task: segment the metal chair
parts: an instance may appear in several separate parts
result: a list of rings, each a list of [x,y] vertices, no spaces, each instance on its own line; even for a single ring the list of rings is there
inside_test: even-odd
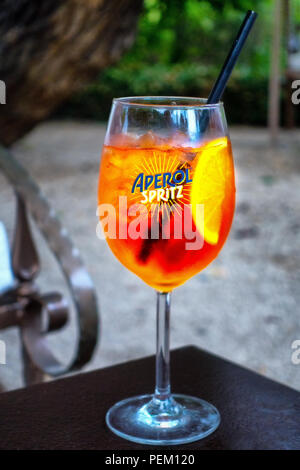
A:
[[[99,316],[94,288],[93,284],[80,258],[78,249],[74,247],[66,231],[61,225],[54,212],[36,184],[25,169],[14,157],[12,152],[0,146],[0,169],[15,190],[17,208],[13,242],[11,255],[4,226],[0,224],[0,329],[15,326],[20,328],[24,362],[24,378],[26,384],[42,381],[46,375],[54,377],[82,368],[91,358],[98,340]],[[40,266],[38,254],[33,239],[27,214],[28,209],[56,258],[62,270],[74,301],[78,331],[74,356],[70,364],[64,365],[58,361],[47,343],[47,333],[62,328],[67,322],[69,315],[68,304],[59,292],[40,293],[34,281],[38,274]]]

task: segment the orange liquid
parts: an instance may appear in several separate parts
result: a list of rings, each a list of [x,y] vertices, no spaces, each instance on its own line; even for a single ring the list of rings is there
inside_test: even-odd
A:
[[[148,146],[144,138],[144,145],[139,147],[134,141],[125,147],[125,142],[114,142],[115,145],[104,146],[100,170],[98,197],[99,204],[111,204],[115,209],[116,237],[106,236],[108,244],[115,255],[125,267],[132,271],[152,287],[162,292],[168,292],[180,285],[207,266],[219,253],[229,233],[234,213],[235,197],[234,170],[230,143],[227,139],[227,145],[221,157],[227,159],[226,184],[225,195],[222,203],[218,241],[214,244],[209,243],[198,233],[198,237],[202,239],[202,248],[195,250],[186,250],[186,243],[193,241],[187,238],[183,229],[182,239],[176,239],[174,221],[174,213],[187,204],[191,204],[191,189],[193,184],[193,178],[201,150],[205,153],[205,147],[191,148],[176,146],[176,142],[155,142],[151,141]],[[176,193],[176,189],[163,194],[170,197],[168,202],[161,201],[157,203],[155,181],[151,182],[150,176],[148,180],[149,186],[145,194],[149,197],[151,189],[155,195],[154,200],[143,205],[150,215],[146,216],[147,223],[139,227],[144,238],[133,239],[129,237],[122,239],[120,235],[119,224],[128,228],[134,217],[129,215],[119,216],[119,196],[126,196],[128,208],[146,199],[141,190],[146,188],[137,177],[143,173],[144,182],[147,175],[153,175],[158,174],[157,186],[164,189],[173,187],[170,178],[162,176],[167,173],[173,174],[178,170],[182,171],[176,176],[183,180],[180,198],[172,200],[172,191]],[[145,238],[150,236],[150,227],[151,221],[150,210],[154,205],[161,210],[154,214],[159,233],[157,239]],[[191,214],[188,209],[184,217],[189,217],[192,230],[197,233],[197,228]],[[167,221],[170,228],[169,238],[165,238]],[[137,182],[134,192],[132,186]]]

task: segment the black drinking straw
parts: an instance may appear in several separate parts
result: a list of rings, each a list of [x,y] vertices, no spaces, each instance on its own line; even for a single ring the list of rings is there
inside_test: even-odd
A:
[[[207,100],[207,104],[214,104],[218,102],[221,98],[229,78],[250,31],[257,17],[257,13],[251,10],[248,10],[242,23],[236,38],[234,41],[230,51],[225,61],[222,69]]]

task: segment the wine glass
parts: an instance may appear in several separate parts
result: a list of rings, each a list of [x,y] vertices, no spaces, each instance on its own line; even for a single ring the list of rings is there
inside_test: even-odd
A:
[[[188,443],[202,438],[213,432],[219,425],[220,417],[216,408],[200,398],[170,393],[169,351],[170,292],[207,266],[219,253],[229,233],[234,213],[235,197],[234,167],[223,104],[207,104],[205,99],[181,97],[129,97],[114,99],[105,139],[100,169],[98,214],[108,244],[119,261],[157,291],[157,327],[156,382],[154,394],[125,398],[113,406],[106,415],[106,423],[114,433],[126,439],[143,444],[164,445]]]

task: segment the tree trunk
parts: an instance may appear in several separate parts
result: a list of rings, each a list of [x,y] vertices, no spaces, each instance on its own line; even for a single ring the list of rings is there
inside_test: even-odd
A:
[[[30,0],[7,0],[1,5],[0,20],[0,79],[6,83],[6,104],[0,105],[0,142],[8,147],[50,114],[62,102],[95,78],[101,70],[119,59],[124,51],[130,47],[134,39],[137,21],[142,5],[142,0],[41,0],[37,2]]]

